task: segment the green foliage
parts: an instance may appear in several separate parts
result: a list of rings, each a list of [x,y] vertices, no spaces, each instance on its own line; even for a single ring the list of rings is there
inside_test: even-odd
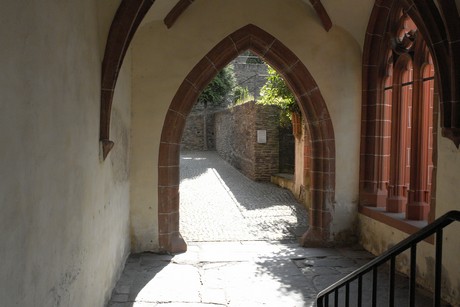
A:
[[[234,96],[233,100],[234,104],[238,105],[243,104],[249,101],[253,101],[254,100],[254,96],[250,94],[248,88],[246,87],[237,86],[234,90],[233,94]]]
[[[280,121],[283,126],[291,122],[291,113],[296,112],[300,113],[300,111],[294,95],[286,84],[284,80],[281,75],[276,72],[272,67],[268,66],[268,76],[266,84],[262,88],[260,92],[260,97],[257,103],[265,105],[274,105],[278,106],[281,110],[281,117]]]
[[[206,106],[209,104],[214,106],[224,104],[226,98],[228,94],[230,94],[236,83],[232,65],[228,65],[222,69],[216,76],[207,86],[203,91],[198,98],[198,102],[202,103]]]

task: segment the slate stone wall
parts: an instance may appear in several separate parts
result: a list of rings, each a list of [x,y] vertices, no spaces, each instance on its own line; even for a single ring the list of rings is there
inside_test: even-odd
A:
[[[182,149],[188,150],[192,150],[203,151],[205,147],[204,144],[204,116],[201,114],[191,114],[187,117],[186,124],[182,138]]]
[[[233,63],[236,81],[237,81],[237,84],[244,88],[247,88],[249,93],[254,96],[254,99],[257,100],[260,95],[260,90],[266,82],[268,74],[267,71],[267,65],[263,64],[253,64],[239,63],[236,59]]]
[[[201,105],[197,104],[187,118],[181,144],[183,150],[195,150],[200,151],[215,150],[215,114],[219,109],[211,107],[205,110]]]
[[[255,102],[250,102],[215,114],[216,149],[220,156],[248,177],[257,181],[269,181],[272,174],[278,173],[279,169],[279,132],[278,127],[279,119],[279,108],[272,106],[264,106],[255,104]],[[266,130],[266,143],[257,143],[257,130]]]
[[[281,173],[294,174],[295,166],[295,138],[292,132],[292,126],[290,125],[287,127],[280,127],[279,144],[280,144],[279,163],[279,172]]]

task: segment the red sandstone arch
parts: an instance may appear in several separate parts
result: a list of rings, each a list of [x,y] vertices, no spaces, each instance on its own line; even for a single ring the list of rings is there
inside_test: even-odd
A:
[[[107,40],[102,66],[101,87],[100,125],[100,141],[102,145],[102,150],[104,160],[115,144],[110,139],[110,124],[113,96],[119,72],[121,68],[125,55],[129,47],[131,41],[138,27],[145,15],[153,4],[154,0],[123,0],[118,9],[112,22]]]
[[[158,192],[159,240],[160,250],[170,252],[181,252],[186,250],[186,245],[179,232],[179,167],[180,143],[187,116],[196,102],[199,94],[204,88],[220,70],[243,51],[250,50],[262,57],[284,77],[296,97],[307,123],[311,138],[312,149],[310,158],[311,172],[311,201],[312,207],[309,212],[310,222],[309,230],[304,234],[302,244],[321,244],[330,240],[329,228],[332,219],[331,210],[335,195],[335,143],[332,123],[325,103],[317,85],[307,69],[294,53],[275,38],[263,30],[254,25],[248,25],[231,34],[218,43],[190,72],[180,86],[171,103],[164,122],[159,150],[158,173]]]

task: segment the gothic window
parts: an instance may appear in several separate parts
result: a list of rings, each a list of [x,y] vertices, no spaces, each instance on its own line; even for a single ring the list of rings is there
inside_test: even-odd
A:
[[[365,201],[364,205],[382,207],[385,211],[395,213],[404,213],[406,218],[412,220],[427,220],[430,206],[433,164],[432,160],[433,148],[433,108],[435,71],[431,55],[421,34],[413,21],[403,9],[399,8],[390,14],[385,35],[386,52],[381,53],[384,57],[379,60],[380,72],[378,79],[377,90],[380,94],[375,96],[376,102],[372,105],[375,109],[371,119],[366,121],[367,128],[365,138],[374,139],[373,146],[364,146],[365,167],[372,166],[372,171],[366,170],[363,173],[361,192]],[[373,192],[375,196],[370,197]]]

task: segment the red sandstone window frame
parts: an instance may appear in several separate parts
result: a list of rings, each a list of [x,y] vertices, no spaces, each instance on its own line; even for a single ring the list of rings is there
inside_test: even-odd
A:
[[[363,80],[363,127],[361,151],[360,200],[359,212],[371,218],[407,233],[413,233],[434,219],[435,200],[433,197],[435,164],[432,159],[435,148],[436,116],[437,112],[434,95],[435,78],[433,61],[429,50],[415,24],[403,8],[393,6],[387,17],[387,21],[381,44],[386,47],[375,55],[365,53],[375,52],[375,48],[369,48],[371,44],[366,44],[364,58],[363,77],[371,80]],[[376,67],[378,73],[373,75],[367,72]]]

